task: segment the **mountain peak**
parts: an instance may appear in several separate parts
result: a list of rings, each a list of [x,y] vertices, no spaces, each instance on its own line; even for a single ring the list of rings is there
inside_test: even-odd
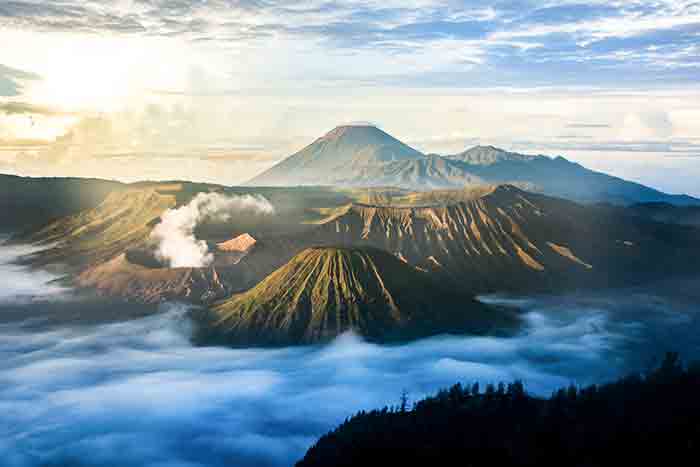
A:
[[[360,122],[358,123],[352,123],[340,125],[323,135],[319,140],[331,140],[338,139],[349,136],[356,135],[367,135],[384,136],[392,139],[392,137],[371,123],[364,123]]]
[[[370,339],[389,340],[429,335],[444,332],[467,332],[479,329],[494,321],[493,313],[488,313],[485,307],[473,301],[470,295],[446,286],[431,278],[430,274],[419,270],[381,249],[349,247],[313,247],[303,251],[252,289],[221,303],[213,309],[213,330],[230,343],[243,344],[263,336],[271,343],[282,344],[308,343],[328,340],[350,329]]]
[[[508,161],[525,161],[535,159],[537,156],[526,155],[507,151],[490,145],[477,145],[461,153],[453,155],[448,157],[452,159],[461,161],[476,165],[491,165],[499,162]]]
[[[318,185],[341,184],[343,180],[352,179],[352,175],[367,167],[378,167],[391,162],[425,158],[423,154],[398,140],[370,123],[358,123],[338,126],[303,149],[274,166],[254,179],[250,183],[256,185]]]

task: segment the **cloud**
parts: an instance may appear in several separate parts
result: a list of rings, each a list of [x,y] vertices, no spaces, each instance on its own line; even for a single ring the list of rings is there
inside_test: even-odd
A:
[[[607,128],[611,128],[611,125],[606,123],[570,123],[566,125],[566,128],[583,129],[588,129]]]
[[[0,96],[11,97],[19,95],[22,89],[22,82],[27,81],[38,80],[42,78],[36,74],[16,69],[0,64]]]
[[[240,53],[265,51],[267,58],[274,53],[265,47],[271,43],[283,44],[289,53],[300,54],[305,60],[294,60],[297,66],[323,66],[308,55],[312,49],[336,59],[350,55],[366,65],[372,65],[372,55],[378,54],[391,61],[400,55],[407,58],[398,74],[409,75],[417,72],[406,65],[409,58],[447,44],[469,51],[469,57],[478,56],[486,81],[510,71],[517,74],[519,66],[546,68],[542,76],[552,83],[563,77],[550,71],[565,64],[577,68],[576,80],[600,80],[602,72],[608,82],[618,81],[617,75],[606,69],[636,69],[629,79],[638,80],[641,74],[638,66],[670,73],[669,66],[698,68],[697,51],[686,49],[695,45],[700,21],[700,12],[693,2],[641,0],[632,4],[594,1],[567,2],[553,6],[525,0],[506,2],[494,0],[483,2],[476,9],[457,2],[426,0],[397,2],[316,0],[305,6],[291,5],[287,2],[246,0],[233,2],[223,0],[166,2],[157,0],[122,2],[68,0],[60,3],[37,3],[26,1],[11,1],[0,4],[0,24],[10,27],[43,31],[76,31],[184,39],[194,44],[206,44]],[[463,71],[465,62],[459,54],[442,55],[433,53],[432,71]],[[337,69],[331,59],[324,71],[328,74]],[[688,81],[691,75],[679,70],[676,76]],[[664,47],[663,54],[654,54],[650,46]],[[343,67],[347,74],[355,69]]]
[[[636,140],[632,138],[611,140],[595,139],[586,135],[558,135],[558,139],[565,140],[569,139],[574,141],[556,141],[549,140],[545,141],[525,140],[513,141],[512,145],[517,151],[535,147],[547,151],[576,151],[609,152],[648,153],[657,153],[668,155],[684,156],[700,150],[700,144],[686,140],[677,140],[657,141],[649,139],[642,139]],[[587,141],[575,141],[584,139]]]
[[[199,193],[187,205],[174,209],[167,210],[161,217],[160,223],[155,226],[150,237],[156,244],[156,257],[169,267],[208,267],[214,259],[206,241],[195,239],[195,229],[201,224],[207,222],[227,222],[237,215],[252,214],[272,215],[275,210],[271,203],[265,198],[259,195],[244,195],[228,196],[217,193]]]
[[[23,102],[9,101],[11,102],[0,102],[0,113],[4,113],[8,115],[23,115],[30,114],[48,116],[58,116],[73,115],[73,113],[60,110],[44,106]]]
[[[191,324],[186,306],[170,304],[162,305],[160,313],[131,320],[86,325],[89,316],[100,313],[100,304],[83,307],[78,325],[47,324],[7,318],[18,313],[16,308],[7,305],[7,290],[41,290],[48,279],[17,267],[3,274],[4,286],[0,292],[0,400],[0,457],[7,464],[19,467],[42,465],[127,465],[135,467],[176,466],[288,466],[301,457],[306,449],[321,435],[358,410],[397,404],[404,389],[412,401],[459,381],[486,383],[524,379],[528,390],[545,396],[558,386],[606,381],[632,370],[644,370],[668,348],[678,349],[686,359],[700,356],[700,319],[691,304],[678,304],[648,288],[604,294],[530,298],[482,297],[483,302],[522,308],[527,325],[520,334],[509,337],[440,336],[401,345],[384,346],[367,343],[348,333],[328,345],[274,349],[237,349],[190,346]],[[44,302],[22,310],[25,316],[43,316]],[[0,255],[9,261],[17,251],[0,250]],[[76,297],[66,308],[80,304]]]
[[[54,299],[69,290],[54,283],[58,277],[45,271],[37,271],[29,273],[26,269],[16,263],[18,258],[36,252],[38,248],[22,245],[5,245],[6,238],[0,232],[0,276],[8,278],[0,293],[0,307],[33,300],[39,297],[45,298],[50,297]]]
[[[620,138],[624,140],[631,140],[635,141],[647,139],[668,138],[673,134],[673,124],[667,113],[663,111],[654,110],[654,111],[631,112],[625,115],[620,131]]]

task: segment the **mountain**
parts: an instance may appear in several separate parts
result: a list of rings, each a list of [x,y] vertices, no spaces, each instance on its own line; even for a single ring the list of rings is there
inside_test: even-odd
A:
[[[200,303],[249,289],[304,249],[317,246],[371,247],[381,249],[472,294],[505,291],[529,293],[535,291],[559,291],[573,288],[625,285],[693,271],[700,233],[696,228],[652,221],[639,216],[635,209],[585,205],[525,191],[510,185],[414,193],[397,192],[379,196],[384,204],[351,203],[328,209],[325,218],[300,230],[294,223],[284,228],[273,225],[273,233],[242,231],[241,226],[250,227],[246,218],[198,229],[214,254],[213,271],[164,268],[149,251],[149,234],[164,211],[185,202],[191,194],[184,195],[173,186],[165,185],[154,188],[124,189],[111,194],[99,206],[56,221],[27,238],[48,248],[24,259],[33,266],[66,265],[75,284],[97,290],[102,294],[149,302],[175,297]],[[293,223],[305,217],[285,220]],[[290,198],[287,190],[281,200]],[[203,285],[190,286],[190,280]]]
[[[680,205],[700,204],[700,200],[686,195],[670,195],[640,184],[591,170],[561,157],[552,158],[540,155],[534,156],[509,152],[490,146],[478,146],[458,154],[445,157],[449,160],[463,164],[463,169],[488,183],[524,183],[529,185],[535,190],[550,195],[587,203],[605,202],[622,205],[626,205],[643,202],[665,202]]]
[[[700,205],[700,200],[689,196],[667,194],[646,186],[585,168],[562,157],[553,158],[541,155],[527,155],[507,151],[491,146],[476,146],[461,153],[447,156],[426,155],[412,148],[372,125],[347,125],[336,128],[306,147],[249,181],[247,185],[268,186],[324,185],[351,187],[384,187],[389,186],[413,190],[424,190],[457,188],[483,183],[516,185],[535,191],[580,202],[591,203],[606,202],[621,205],[652,202],[665,202],[680,205]]]
[[[339,184],[358,187],[396,186],[425,190],[457,188],[482,184],[483,180],[469,172],[468,168],[463,165],[439,156],[432,155],[416,159],[401,160],[379,165],[369,165],[356,170],[352,175],[338,180]]]
[[[595,287],[627,284],[697,270],[687,258],[700,258],[696,245],[700,238],[700,229],[654,222],[604,207],[581,205],[570,201],[528,192],[509,185],[501,185],[486,192],[474,191],[472,198],[448,205],[399,207],[352,204],[315,230],[305,233],[305,241],[320,245],[370,246],[390,252],[412,265],[432,272],[475,294],[500,291],[528,292],[560,290],[575,287]]]
[[[251,180],[248,184],[262,186],[327,185],[342,184],[344,179],[352,179],[357,172],[369,167],[376,168],[384,164],[423,158],[423,154],[401,142],[383,131],[371,125],[348,125],[337,127],[301,150]]]
[[[165,211],[178,205],[175,193],[169,193],[163,186],[163,190],[151,188],[135,188],[120,190],[110,193],[98,206],[55,220],[37,231],[19,239],[48,247],[44,250],[26,259],[35,266],[42,266],[59,263],[75,268],[108,260],[131,249],[141,247],[147,240],[153,227]]]
[[[229,291],[219,275],[215,267],[203,268],[164,268],[141,264],[132,252],[120,254],[112,259],[89,268],[77,275],[74,284],[94,290],[98,295],[109,297],[119,297],[142,303],[157,303],[168,299],[185,300],[197,303],[205,303],[225,297]]]
[[[0,233],[5,233],[36,229],[52,220],[77,213],[83,210],[95,207],[105,199],[109,193],[124,188],[121,183],[103,180],[74,178],[34,178],[0,174]]]
[[[204,340],[210,342],[213,335],[220,340],[237,345],[260,344],[286,345],[326,341],[348,330],[352,330],[372,340],[389,341],[446,332],[482,332],[511,322],[505,311],[490,310],[456,288],[447,287],[433,280],[428,273],[414,268],[385,251],[373,249],[317,247],[304,250],[249,291],[235,296],[212,308]]]
[[[661,222],[685,225],[691,225],[700,227],[700,205],[686,206],[680,206],[668,203],[659,202],[655,203],[641,203],[630,206],[630,211],[634,214],[644,218],[650,219]]]
[[[470,165],[485,166],[489,166],[497,163],[506,162],[529,162],[538,158],[547,158],[544,156],[536,156],[526,155],[510,152],[491,146],[476,146],[461,153],[446,157],[447,159],[464,162]]]

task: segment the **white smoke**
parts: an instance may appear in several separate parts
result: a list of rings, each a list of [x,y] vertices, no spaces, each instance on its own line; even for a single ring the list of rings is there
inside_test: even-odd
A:
[[[267,199],[259,195],[225,195],[218,193],[198,193],[187,205],[174,209],[170,209],[163,214],[160,223],[156,225],[151,234],[151,239],[157,243],[156,256],[159,260],[170,267],[207,267],[213,260],[213,255],[210,251],[206,241],[196,239],[194,231],[199,224],[206,221],[223,222],[230,220],[235,214],[274,214],[274,207]]]

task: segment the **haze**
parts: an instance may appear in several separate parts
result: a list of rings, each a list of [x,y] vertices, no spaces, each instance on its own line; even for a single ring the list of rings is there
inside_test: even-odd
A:
[[[297,2],[161,1],[19,1],[0,4],[0,172],[28,175],[80,175],[126,180],[185,179],[235,184],[249,179],[340,123],[369,120],[422,152],[455,153],[480,142],[526,153],[561,154],[584,165],[671,192],[699,195],[700,100],[698,88],[700,8],[695,1],[555,2],[520,0],[512,2],[394,1]]]

